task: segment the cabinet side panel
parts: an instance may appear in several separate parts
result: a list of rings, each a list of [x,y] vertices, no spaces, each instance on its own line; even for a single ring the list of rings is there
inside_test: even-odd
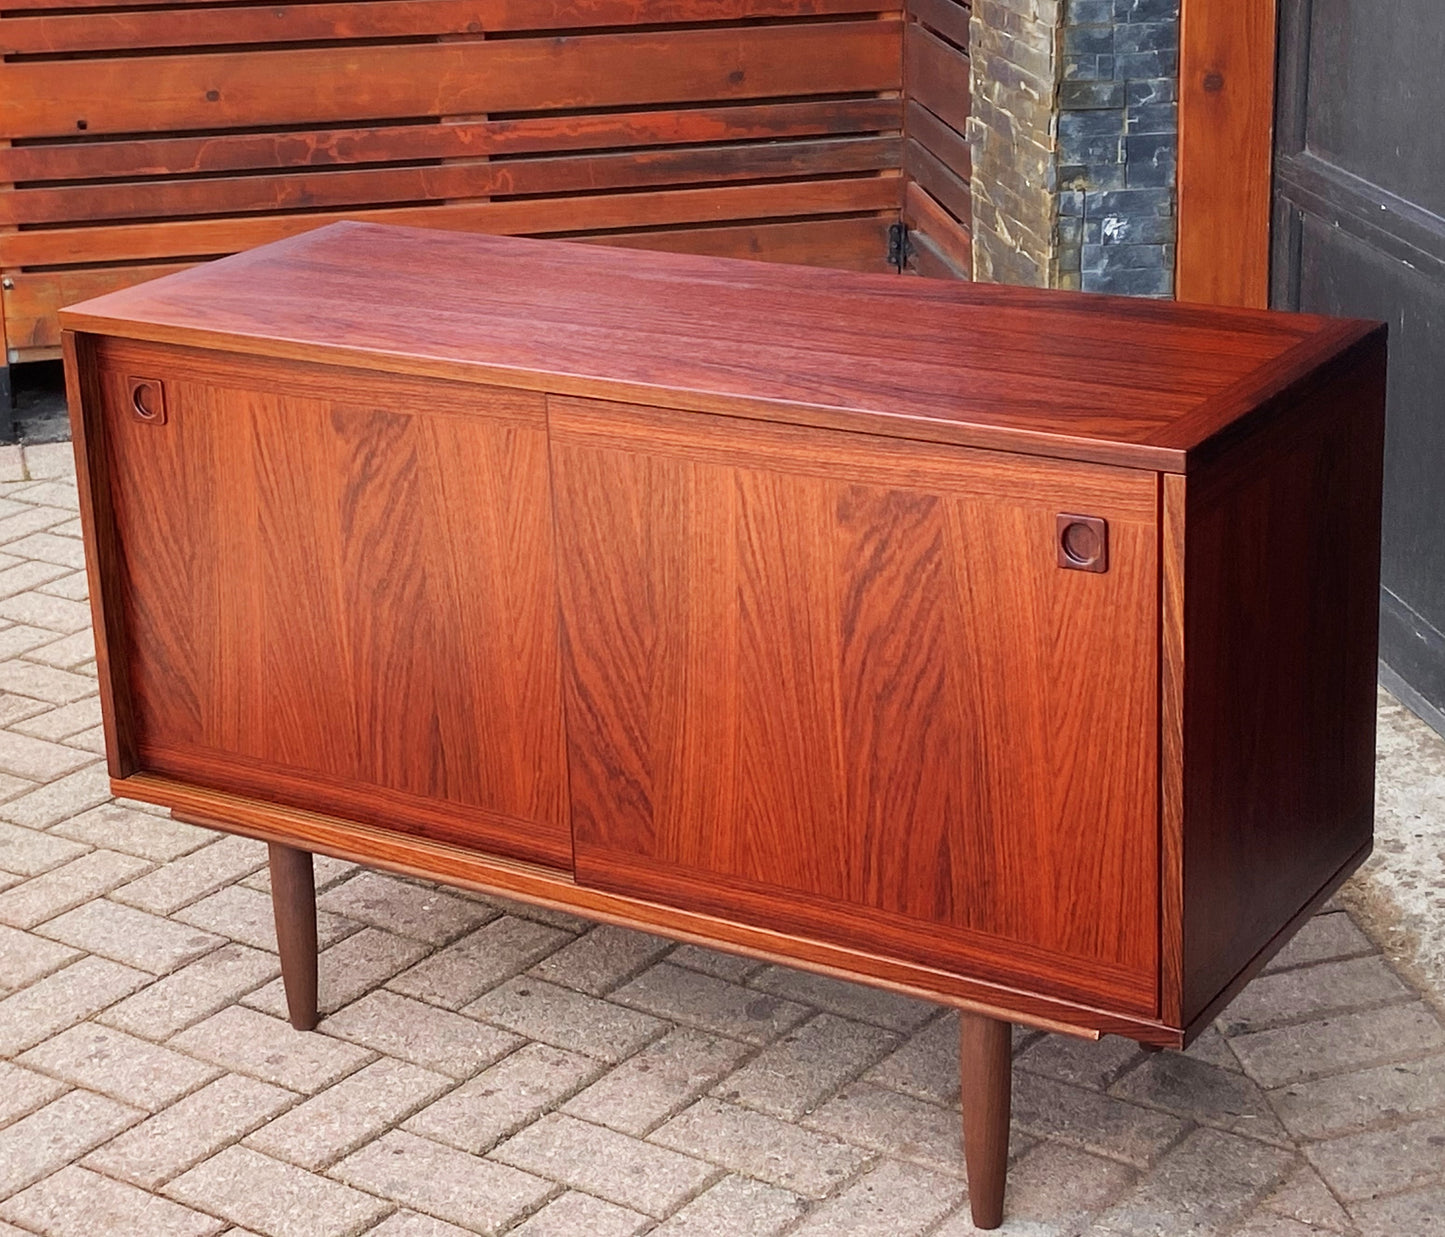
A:
[[[1191,1022],[1244,972],[1263,963],[1261,951],[1369,842],[1372,832],[1377,621],[1385,356],[1383,335],[1357,350],[1358,364],[1274,417],[1269,427],[1232,446],[1185,479],[1186,538],[1183,747],[1184,1021]]]

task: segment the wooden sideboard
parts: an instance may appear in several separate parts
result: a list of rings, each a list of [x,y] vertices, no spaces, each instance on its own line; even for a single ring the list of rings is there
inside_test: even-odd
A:
[[[1008,1130],[1009,1022],[1177,1048],[1187,1043],[1369,852],[1385,336],[1375,324],[340,223],[73,307],[63,319],[111,776],[115,791],[269,843],[292,1021],[315,1025],[314,851],[477,888],[943,1001],[962,1010],[965,1143],[976,1222],[999,1223]]]

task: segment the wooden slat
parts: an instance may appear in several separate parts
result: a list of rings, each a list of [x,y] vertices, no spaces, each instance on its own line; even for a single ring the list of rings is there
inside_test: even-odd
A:
[[[754,27],[595,35],[571,39],[513,39],[386,46],[373,45],[214,54],[0,64],[0,130],[15,138],[98,133],[301,124],[554,109],[574,109],[891,90],[900,86],[895,19],[872,22],[804,23]]]
[[[969,5],[957,3],[953,0],[907,0],[906,11],[910,17],[928,27],[959,47],[966,50],[969,45],[969,25],[971,10]]]
[[[8,268],[190,257],[234,252],[345,219],[518,235],[536,235],[749,219],[781,218],[897,208],[901,181],[895,173],[866,177],[544,199],[396,207],[378,209],[83,227],[0,234],[0,265]]]
[[[925,148],[959,179],[967,184],[971,176],[971,150],[965,137],[915,101],[909,100],[906,111],[905,126],[907,136]]]
[[[960,179],[934,155],[916,141],[909,140],[906,144],[904,158],[904,172],[909,179],[915,181],[967,228],[971,228],[971,190],[968,182]]]
[[[1185,4],[1182,11],[1179,122],[1178,208],[1179,230],[1176,258],[1176,294],[1179,299],[1223,305],[1264,307],[1268,305],[1270,220],[1276,48],[1276,0],[1247,4]]]
[[[0,181],[76,180],[234,171],[246,169],[327,166],[643,146],[868,133],[901,128],[901,101],[896,98],[866,98],[585,115],[565,115],[434,125],[402,125],[356,129],[224,134],[191,137],[0,147]]]
[[[751,224],[711,228],[667,229],[642,232],[571,238],[587,242],[629,248],[701,254],[879,273],[892,269],[887,262],[887,235],[892,216],[876,216]]]
[[[23,350],[58,347],[60,340],[60,331],[55,315],[61,307],[183,269],[190,263],[111,267],[94,270],[76,269],[32,274],[20,273],[8,278],[9,287],[2,291],[5,327],[12,347]]]
[[[499,31],[575,29],[736,21],[758,18],[783,18],[899,10],[899,0],[376,0],[372,2],[130,11],[101,14],[58,14],[0,19],[0,49],[5,53],[37,54],[294,42],[419,37]]]
[[[958,132],[965,132],[971,104],[968,57],[914,22],[907,26],[904,35],[904,71],[910,97],[927,108]]]
[[[966,279],[971,278],[972,268],[971,233],[941,206],[918,183],[909,181],[904,189],[903,220],[910,229],[915,244],[920,250],[919,273]],[[937,254],[924,254],[918,238],[927,239]]]
[[[498,161],[476,161],[436,166],[317,172],[287,175],[195,179],[165,183],[128,182],[64,188],[21,190],[0,197],[0,223],[73,222],[227,214],[384,203],[603,191],[648,186],[702,184],[754,179],[807,178],[897,167],[901,142],[895,137],[860,137]]]

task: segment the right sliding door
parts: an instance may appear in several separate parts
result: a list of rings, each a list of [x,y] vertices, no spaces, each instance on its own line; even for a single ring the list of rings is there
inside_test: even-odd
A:
[[[1157,479],[1152,473],[585,400],[548,400],[557,525],[571,804],[577,880],[795,934],[890,954],[983,979],[1148,1015],[1157,1009]],[[1089,570],[1059,554],[1060,515],[1080,517],[1070,545]]]

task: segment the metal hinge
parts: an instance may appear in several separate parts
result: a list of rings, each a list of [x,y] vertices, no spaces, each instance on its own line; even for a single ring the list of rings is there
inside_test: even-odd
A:
[[[887,262],[900,273],[904,271],[912,252],[907,225],[900,221],[891,225],[888,230],[888,247]]]

